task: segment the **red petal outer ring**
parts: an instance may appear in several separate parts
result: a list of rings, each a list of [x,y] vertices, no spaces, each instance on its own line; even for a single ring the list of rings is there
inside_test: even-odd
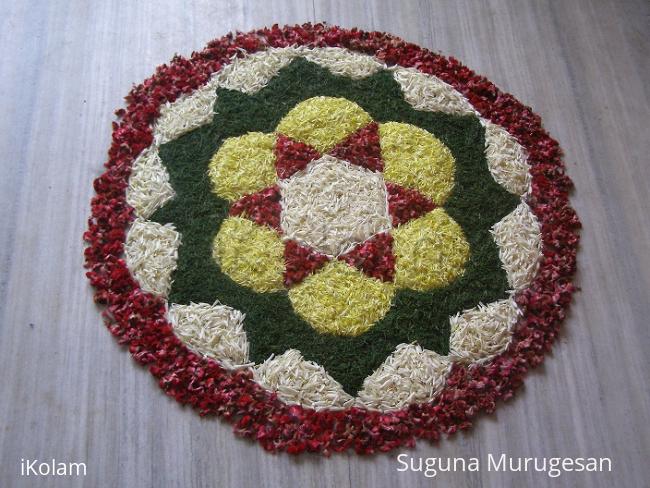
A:
[[[539,117],[509,94],[503,93],[485,78],[477,75],[453,58],[444,57],[385,33],[343,29],[335,26],[306,24],[301,26],[272,27],[246,33],[230,34],[209,43],[203,51],[193,53],[189,59],[176,56],[169,64],[158,67],[154,75],[132,90],[126,98],[127,107],[117,111],[105,173],[94,181],[96,195],[92,200],[92,213],[84,239],[90,244],[85,251],[87,275],[95,289],[95,302],[105,305],[103,315],[109,329],[141,365],[146,365],[167,394],[199,411],[200,415],[219,415],[233,423],[236,434],[258,440],[266,450],[299,453],[305,451],[328,453],[354,448],[357,453],[385,452],[402,446],[414,446],[416,437],[433,441],[470,426],[472,418],[480,411],[493,412],[497,400],[510,398],[528,370],[540,364],[555,339],[575,289],[571,281],[576,269],[579,221],[567,198],[572,184],[565,172],[558,143],[543,129]],[[152,142],[151,124],[159,114],[160,105],[198,88],[230,61],[231,57],[275,47],[292,45],[313,47],[336,46],[375,56],[389,65],[399,65],[435,75],[461,92],[484,117],[505,128],[527,149],[532,176],[532,192],[528,202],[540,222],[543,242],[543,260],[532,285],[516,297],[524,313],[509,349],[486,364],[467,367],[455,365],[441,394],[432,402],[385,413],[355,408],[336,411],[316,411],[282,402],[254,382],[250,371],[227,371],[216,362],[194,354],[177,339],[165,317],[165,302],[140,289],[122,259],[126,230],[134,217],[132,208],[126,203],[125,191],[134,158]]]

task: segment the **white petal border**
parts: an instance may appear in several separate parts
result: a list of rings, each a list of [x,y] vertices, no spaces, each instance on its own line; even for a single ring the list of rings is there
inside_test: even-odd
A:
[[[169,316],[176,334],[189,348],[230,368],[251,367],[258,384],[275,392],[282,401],[316,409],[342,409],[352,405],[385,411],[403,408],[411,403],[431,401],[444,386],[447,374],[453,363],[485,362],[506,349],[520,312],[512,296],[507,299],[479,306],[450,317],[451,335],[449,356],[443,356],[414,344],[401,344],[365,381],[356,398],[351,397],[320,365],[304,359],[298,350],[289,350],[254,367],[248,361],[248,345],[243,328],[244,314],[227,306],[216,304],[169,305]],[[446,112],[450,114],[479,116],[468,100],[451,86],[434,76],[422,73],[412,68],[388,67],[374,57],[337,48],[307,48],[302,46],[270,49],[239,58],[214,75],[203,87],[162,107],[160,115],[153,125],[154,143],[136,159],[127,191],[127,201],[135,210],[137,218],[128,232],[125,250],[129,268],[145,290],[166,298],[171,286],[171,275],[176,265],[180,235],[172,228],[144,220],[175,195],[167,173],[158,156],[159,146],[212,121],[218,86],[251,94],[259,91],[296,57],[303,57],[339,75],[357,79],[369,76],[383,69],[389,70],[401,87],[406,101],[417,110]],[[525,150],[505,129],[479,117],[485,130],[487,164],[493,178],[508,191],[522,197],[521,205],[498,223],[491,230],[513,291],[526,287],[535,275],[541,251],[539,224],[525,202],[531,179]]]
[[[384,411],[400,409],[405,407],[412,403],[422,403],[430,401],[441,391],[445,384],[446,378],[452,364],[449,358],[423,348],[416,344],[400,344],[376,371],[365,379],[362,390],[358,394],[357,402],[359,406]]]
[[[134,161],[126,194],[127,203],[133,207],[136,215],[145,220],[175,195],[174,191],[169,181],[169,174],[160,159],[157,147],[150,147],[142,152]]]
[[[126,236],[125,249],[125,256],[127,266],[143,290],[147,291],[159,296],[166,298],[171,288],[171,274],[176,268],[181,237],[171,224],[165,225],[137,218],[132,224]]]
[[[212,305],[201,303],[191,303],[187,305],[172,304],[168,311],[168,317],[176,335],[192,350],[207,357],[217,360],[225,367],[231,369],[242,367],[251,366],[248,353],[249,345],[243,326],[245,314],[233,308],[216,303]]]
[[[159,146],[212,121],[214,113],[214,106],[217,98],[216,91],[219,85],[219,75],[214,74],[207,83],[190,94],[184,95],[173,102],[166,102],[160,109],[160,114],[154,123],[153,128],[154,145]]]
[[[474,115],[478,117],[478,113],[465,97],[451,86],[433,75],[428,75],[413,68],[407,68],[396,66],[390,68],[394,78],[401,87],[405,99],[415,110],[442,112],[457,115]]]
[[[217,83],[221,87],[242,92],[248,94],[254,94],[264,87],[286,66],[295,58],[302,57],[321,66],[336,75],[357,79],[366,77],[387,68],[385,64],[370,56],[352,52],[342,48],[330,47],[311,49],[303,46],[295,47],[271,48],[244,57],[236,58],[217,75]]]
[[[530,285],[537,272],[542,253],[542,243],[538,219],[533,213],[528,204],[523,201],[513,211],[492,227],[491,232],[499,250],[499,255],[510,285],[515,291],[519,291]]]
[[[513,329],[521,313],[513,298],[510,298],[493,302],[487,305],[481,305],[458,314],[450,318],[451,331],[449,356],[452,360],[467,363],[488,361],[505,350],[511,341]]]
[[[327,408],[342,409],[353,405],[355,399],[343,390],[342,386],[328,374],[324,368],[314,362],[305,360],[299,350],[291,349],[279,356],[272,356],[263,363],[254,367],[254,377],[258,383],[269,390],[277,392],[279,398],[288,403],[298,404],[318,410]]]
[[[149,218],[154,212],[169,200],[174,197],[175,193],[169,182],[170,178],[166,168],[162,165],[159,155],[159,146],[175,139],[188,132],[212,121],[214,113],[214,106],[217,97],[216,92],[219,79],[215,74],[207,83],[192,93],[180,97],[175,102],[168,102],[161,106],[159,116],[152,126],[153,142],[151,146],[143,151],[134,162],[127,190],[127,202],[134,208],[136,216],[145,219]]]
[[[486,150],[486,157],[489,169],[494,179],[509,192],[523,197],[529,193],[531,182],[530,168],[527,162],[526,150],[503,128],[482,118],[481,122],[485,128]]]

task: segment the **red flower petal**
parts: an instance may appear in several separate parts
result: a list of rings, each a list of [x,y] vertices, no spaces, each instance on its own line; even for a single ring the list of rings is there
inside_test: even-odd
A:
[[[273,229],[280,231],[280,223],[281,207],[280,203],[281,195],[278,187],[275,185],[253,194],[246,195],[232,205],[229,214],[232,216],[241,216],[249,219],[260,225],[266,225]]]
[[[330,153],[330,155],[377,172],[383,171],[383,162],[381,158],[381,151],[379,139],[378,127],[377,123],[372,122],[351,135],[346,139],[337,145]]]
[[[339,256],[339,259],[360,270],[369,276],[384,281],[393,281],[395,269],[395,258],[392,249],[393,237],[387,233],[380,233],[353,248],[353,249],[343,255]]]
[[[292,240],[285,242],[285,249],[284,253],[285,263],[284,284],[288,287],[300,283],[308,276],[320,268],[331,259],[327,256],[319,253],[308,247],[302,245]]]
[[[281,134],[276,139],[275,153],[276,159],[276,170],[279,178],[282,179],[288,178],[298,171],[304,169],[311,161],[320,158],[320,153],[315,149],[307,144],[294,140]]]
[[[417,218],[434,209],[436,206],[431,200],[414,189],[406,188],[394,183],[386,182],[386,186],[388,193],[389,212],[392,218],[392,225],[396,227],[413,219]]]

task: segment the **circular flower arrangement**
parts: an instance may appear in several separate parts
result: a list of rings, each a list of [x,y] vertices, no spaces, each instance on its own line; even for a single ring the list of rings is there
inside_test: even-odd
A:
[[[112,333],[156,376],[165,392],[205,415],[216,414],[232,421],[238,434],[258,440],[268,450],[333,452],[353,448],[360,453],[384,451],[468,427],[475,413],[494,410],[496,400],[509,398],[527,370],[540,363],[556,336],[572,294],[579,221],[567,201],[572,182],[565,176],[559,148],[529,109],[458,63],[386,34],[309,24],[226,36],[188,59],[177,57],[127,96],[128,109],[118,110],[106,173],[96,180],[86,251],[87,272]]]

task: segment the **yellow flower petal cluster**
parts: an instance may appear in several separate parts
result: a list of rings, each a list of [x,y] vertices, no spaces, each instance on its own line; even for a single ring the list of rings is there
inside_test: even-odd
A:
[[[393,249],[396,261],[395,272],[395,285],[400,288],[408,288],[420,291],[424,291],[448,285],[462,274],[470,253],[470,247],[460,226],[440,207],[421,217],[411,221],[399,227],[393,231],[394,242]]]
[[[356,336],[368,330],[375,322],[383,317],[390,308],[395,289],[392,283],[387,283],[364,275],[354,268],[341,261],[331,261],[318,273],[310,276],[302,282],[289,290],[289,296],[295,311],[312,325],[318,332],[340,335]]]
[[[391,122],[380,124],[379,131],[382,157],[384,161],[384,178],[388,181],[400,184],[405,187],[415,188],[439,206],[443,205],[453,188],[454,180],[455,161],[451,152],[441,141],[425,130],[410,124]]]
[[[308,99],[295,106],[281,121],[277,127],[277,131],[287,136],[310,145],[322,153],[326,152],[354,132],[372,122],[371,117],[358,105],[343,98],[337,98],[321,96]]]
[[[394,282],[389,283],[367,276],[345,262],[333,260],[289,290],[288,294],[295,311],[320,333],[354,336],[365,332],[389,311],[396,290],[402,288],[424,291],[448,285],[463,274],[471,250],[460,226],[440,207],[450,195],[454,185],[455,160],[450,150],[432,134],[416,126],[399,122],[379,123],[381,156],[384,162],[384,180],[415,189],[432,200],[439,207],[425,215],[391,230],[394,239],[395,271]],[[357,104],[343,98],[315,97],[300,103],[287,113],[272,134],[252,133],[227,139],[211,160],[208,173],[214,192],[222,198],[233,201],[277,183],[274,151],[277,135],[281,134],[314,147],[323,155],[352,134],[372,122],[371,117]],[[237,283],[262,293],[283,290],[284,244],[276,231],[239,217],[228,217],[223,223],[213,242],[213,256],[223,271]]]
[[[227,138],[209,163],[208,175],[213,185],[214,192],[219,196],[230,201],[235,201],[245,195],[253,193],[273,184],[276,178],[274,147],[275,135],[256,132],[252,132],[242,136]]]
[[[228,217],[223,222],[214,240],[213,247],[213,257],[225,273],[238,284],[251,288],[258,292],[268,292],[283,290],[284,254],[284,245],[276,232],[266,227],[260,226],[247,219],[236,217]]]

